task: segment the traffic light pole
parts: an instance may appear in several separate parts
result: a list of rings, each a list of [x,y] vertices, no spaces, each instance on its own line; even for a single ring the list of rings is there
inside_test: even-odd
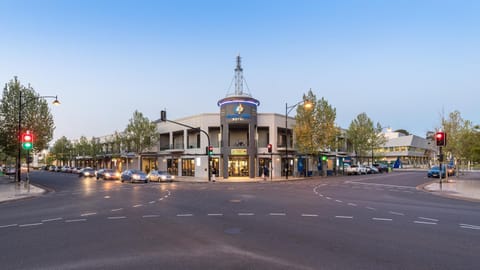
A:
[[[166,111],[161,111],[161,121],[169,122],[172,123],[189,128],[196,130],[198,130],[206,135],[207,139],[208,146],[210,146],[210,138],[208,133],[200,128],[198,128],[181,123],[175,121],[169,120],[166,119]],[[211,156],[208,152],[207,154],[208,160],[208,164],[207,168],[208,172],[208,180],[210,183],[211,179]]]
[[[20,89],[19,93],[18,108],[19,108],[18,117],[18,141],[17,148],[16,173],[16,182],[20,182],[21,180],[21,129],[22,109],[22,92]]]

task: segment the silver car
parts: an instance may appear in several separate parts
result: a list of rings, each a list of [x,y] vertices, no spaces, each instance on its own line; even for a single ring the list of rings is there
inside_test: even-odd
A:
[[[165,171],[161,171],[153,170],[147,175],[148,180],[151,181],[159,181],[157,182],[164,181],[172,182],[175,180],[175,176],[172,175]]]
[[[148,183],[148,179],[146,174],[143,171],[134,169],[131,169],[123,171],[120,177],[121,182],[127,181],[132,182],[141,182]]]

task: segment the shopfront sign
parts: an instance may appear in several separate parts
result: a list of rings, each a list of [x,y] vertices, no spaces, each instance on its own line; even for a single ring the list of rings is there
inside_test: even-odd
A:
[[[231,155],[247,155],[247,149],[231,149]]]

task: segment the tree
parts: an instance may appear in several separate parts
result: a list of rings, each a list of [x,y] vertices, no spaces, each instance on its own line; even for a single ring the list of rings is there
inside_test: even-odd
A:
[[[338,130],[335,126],[336,113],[336,109],[331,106],[323,97],[318,101],[311,90],[303,97],[304,102],[310,102],[312,106],[309,108],[302,106],[297,107],[296,123],[294,128],[294,132],[296,139],[296,148],[302,153],[313,155],[317,155],[321,152],[330,150],[334,144]]]
[[[379,147],[384,144],[386,140],[381,134],[382,127],[378,122],[375,128],[372,120],[368,117],[366,113],[361,113],[352,121],[347,131],[347,138],[353,146],[356,156],[362,161],[367,156],[367,152]]]
[[[156,145],[158,138],[158,134],[156,130],[156,125],[147,118],[143,116],[142,112],[135,111],[126,128],[124,133],[127,140],[131,141],[133,144],[132,146],[134,151],[139,154],[148,149]]]
[[[65,165],[66,161],[70,159],[71,157],[70,152],[72,148],[72,143],[64,136],[63,136],[55,142],[51,150],[50,149],[50,154],[55,160],[60,161],[62,165]]]
[[[3,147],[3,151],[10,156],[15,156],[18,147],[20,136],[18,129],[19,104],[20,92],[22,93],[22,117],[21,121],[22,125],[21,133],[29,129],[34,135],[34,151],[45,149],[53,137],[54,125],[53,118],[47,103],[45,99],[40,98],[31,86],[26,87],[21,84],[16,76],[14,79],[7,83],[4,88],[0,106],[0,113],[3,115],[0,130],[0,143]]]

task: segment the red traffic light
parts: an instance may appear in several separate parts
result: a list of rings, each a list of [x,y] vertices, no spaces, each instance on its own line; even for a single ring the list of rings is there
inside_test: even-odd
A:
[[[446,133],[442,131],[440,131],[435,133],[435,137],[436,145],[439,146],[446,146]]]
[[[267,149],[268,149],[268,153],[272,153],[272,144],[268,144]]]
[[[33,134],[30,133],[30,131],[26,131],[28,132],[22,134],[22,142],[33,142]]]

